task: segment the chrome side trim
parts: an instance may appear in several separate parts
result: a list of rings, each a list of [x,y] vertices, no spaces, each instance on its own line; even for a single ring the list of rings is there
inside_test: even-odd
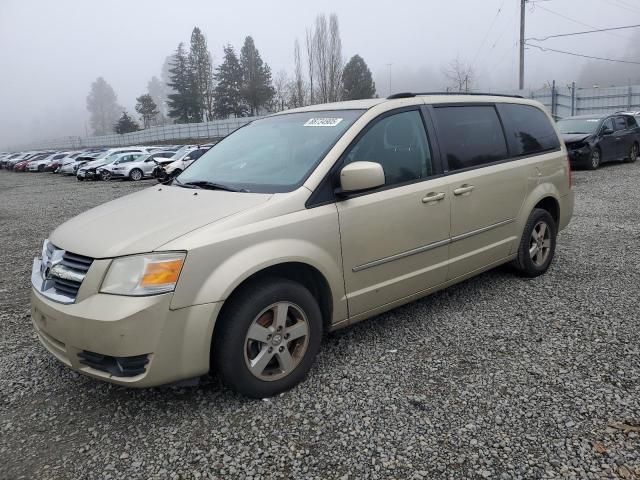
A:
[[[509,219],[484,227],[440,241],[435,242],[410,250],[369,262],[352,268],[354,273],[390,262],[418,254],[465,239],[514,222],[516,219]]]
[[[488,226],[458,235],[451,238],[451,242],[462,240],[481,233],[512,223],[516,220],[514,219],[511,219],[503,221]]]
[[[396,260],[431,250],[451,243],[451,239],[447,239],[435,242],[387,257],[363,264],[359,266],[353,267],[352,271],[357,272]]]

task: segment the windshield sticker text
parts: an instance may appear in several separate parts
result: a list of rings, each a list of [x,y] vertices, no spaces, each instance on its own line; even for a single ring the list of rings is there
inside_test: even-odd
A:
[[[341,118],[311,118],[303,125],[306,127],[334,127],[338,125],[343,119]]]

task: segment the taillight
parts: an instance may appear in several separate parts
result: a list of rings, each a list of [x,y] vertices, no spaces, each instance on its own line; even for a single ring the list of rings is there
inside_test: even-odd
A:
[[[567,161],[568,175],[568,179],[569,189],[572,189],[572,171],[571,166],[570,157],[571,156],[567,155]]]

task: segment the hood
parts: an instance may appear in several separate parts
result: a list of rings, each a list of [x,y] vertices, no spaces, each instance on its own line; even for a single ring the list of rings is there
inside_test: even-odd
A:
[[[50,241],[58,247],[74,253],[95,258],[105,258],[153,251],[170,241],[198,228],[254,207],[269,200],[271,194],[260,194],[192,189],[167,186],[149,188],[104,204],[81,214],[59,226],[50,236]]]
[[[568,144],[580,142],[591,136],[591,134],[588,134],[581,133],[577,134],[563,134],[562,136],[565,143],[566,144]]]

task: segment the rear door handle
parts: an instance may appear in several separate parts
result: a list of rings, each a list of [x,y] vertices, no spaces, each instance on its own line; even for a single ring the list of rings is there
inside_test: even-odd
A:
[[[459,196],[470,192],[474,190],[475,187],[472,185],[465,184],[460,187],[456,189],[453,190],[454,195]]]
[[[443,200],[445,197],[445,193],[441,192],[437,193],[435,192],[431,192],[426,195],[426,196],[422,198],[422,203],[426,204]]]

